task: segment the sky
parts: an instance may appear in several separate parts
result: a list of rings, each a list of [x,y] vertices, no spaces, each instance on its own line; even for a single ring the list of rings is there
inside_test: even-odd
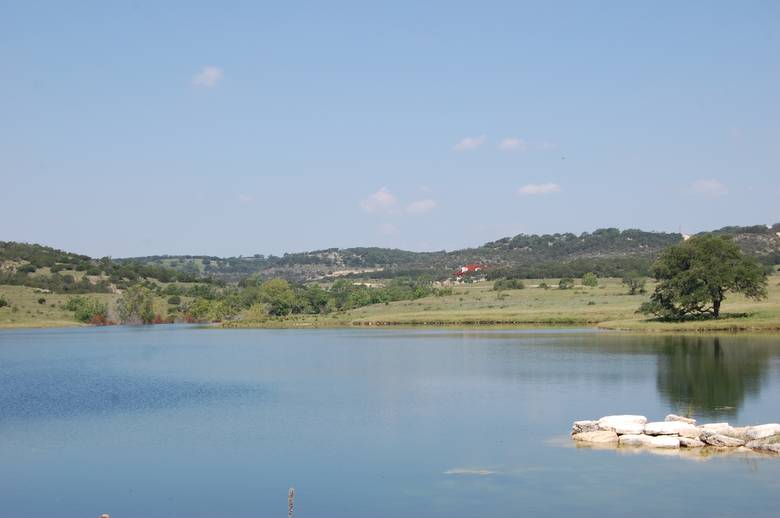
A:
[[[780,223],[780,1],[541,2],[405,2],[49,2],[0,0],[0,240],[35,242],[94,256],[122,257],[161,254],[253,255],[353,246],[386,246],[414,250],[451,250],[521,233],[581,232],[610,227],[691,233],[731,225]]]

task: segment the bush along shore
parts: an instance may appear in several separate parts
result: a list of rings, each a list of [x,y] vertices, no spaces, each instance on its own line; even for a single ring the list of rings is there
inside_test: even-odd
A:
[[[632,448],[683,449],[706,449],[710,451],[739,451],[764,453],[780,455],[780,424],[776,423],[739,427],[733,427],[727,423],[713,423],[698,425],[694,419],[671,414],[662,421],[650,423],[644,415],[618,415],[606,416],[596,420],[574,421],[571,436],[576,443],[586,445],[599,445]]]

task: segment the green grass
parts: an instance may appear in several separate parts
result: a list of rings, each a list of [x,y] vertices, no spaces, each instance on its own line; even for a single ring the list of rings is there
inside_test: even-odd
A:
[[[9,302],[9,306],[0,308],[0,328],[55,327],[72,327],[85,325],[75,319],[72,312],[63,308],[67,300],[72,295],[66,294],[41,293],[31,287],[0,285],[0,296]],[[117,322],[116,305],[119,295],[111,293],[90,293],[81,296],[97,298],[109,306],[109,319]],[[167,297],[155,297],[154,306],[155,313],[166,316],[169,305],[166,301]],[[43,304],[37,303],[40,298],[47,299]]]
[[[492,283],[480,283],[455,287],[452,295],[441,297],[432,296],[416,300],[374,305],[329,315],[304,315],[254,324],[234,323],[230,326],[293,327],[386,326],[548,326],[580,326],[631,331],[666,332],[735,331],[780,331],[780,275],[773,275],[769,281],[769,297],[762,301],[750,301],[738,295],[729,295],[722,308],[725,315],[722,319],[679,322],[660,322],[635,313],[640,304],[648,299],[649,295],[629,295],[619,279],[599,279],[599,286],[594,288],[578,287],[568,290],[557,290],[557,280],[545,280],[551,289],[536,288],[539,281],[526,281],[526,289],[498,292],[492,291]],[[652,291],[653,285],[648,283],[648,292]]]
[[[70,295],[63,294],[41,293],[32,288],[27,287],[2,285],[0,289],[0,296],[8,301],[10,305],[0,309],[0,328],[17,327],[63,327],[84,325],[75,320],[72,312],[64,309],[64,305]],[[115,294],[88,294],[88,296],[97,298],[113,307],[115,301],[119,296]],[[39,298],[47,299],[43,305],[38,303]]]
[[[599,286],[595,288],[577,287],[569,290],[535,288],[539,281],[526,281],[527,289],[498,292],[492,291],[492,283],[480,283],[455,287],[452,295],[442,297],[432,296],[416,300],[379,304],[327,315],[303,315],[257,322],[235,322],[227,325],[235,327],[327,327],[399,325],[418,326],[501,326],[507,327],[530,326],[580,326],[643,332],[692,332],[757,331],[780,332],[780,273],[769,278],[769,297],[761,301],[750,301],[738,295],[729,295],[723,306],[724,317],[717,320],[698,320],[683,322],[660,322],[635,313],[640,304],[648,299],[648,295],[628,296],[619,279],[599,279]],[[30,288],[15,286],[0,286],[0,296],[9,301],[12,307],[0,308],[0,327],[44,327],[81,325],[62,306],[69,296],[60,294],[41,294]],[[118,294],[88,294],[107,302],[113,312]],[[165,316],[169,305],[159,296],[155,302],[155,311]],[[557,280],[546,280],[548,285],[557,287]],[[40,297],[46,298],[46,304],[37,304]],[[652,291],[652,284],[647,284],[648,291]]]

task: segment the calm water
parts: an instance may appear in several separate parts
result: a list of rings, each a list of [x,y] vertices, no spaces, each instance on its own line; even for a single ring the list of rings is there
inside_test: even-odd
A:
[[[285,517],[287,487],[298,488],[296,517],[344,517],[621,516],[664,512],[667,517],[695,513],[702,516],[780,516],[780,458],[717,457],[704,461],[678,457],[572,448],[566,436],[572,420],[616,413],[641,413],[658,419],[669,412],[692,412],[702,420],[724,420],[736,423],[780,421],[780,337],[631,337],[589,332],[349,330],[207,330],[188,327],[160,326],[144,328],[0,331],[0,517],[95,517],[109,511],[113,518],[178,516]]]

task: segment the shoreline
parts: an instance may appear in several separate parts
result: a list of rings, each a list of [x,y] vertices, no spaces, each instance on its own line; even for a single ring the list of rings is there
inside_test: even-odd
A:
[[[626,325],[621,322],[546,322],[473,320],[462,321],[408,321],[364,321],[324,323],[307,321],[229,322],[197,323],[204,328],[225,330],[238,329],[410,329],[464,329],[487,330],[582,330],[641,335],[686,334],[704,335],[711,334],[743,334],[780,335],[780,326],[771,324],[766,326],[746,324],[742,325],[726,322],[721,325],[694,325],[703,323],[717,323],[713,321],[699,321],[688,324],[683,323],[635,322],[639,325]],[[25,322],[16,324],[0,323],[0,332],[7,330],[92,328],[107,327],[74,322],[48,321],[39,323],[33,322]],[[668,325],[676,327],[656,327],[660,325],[664,326]],[[149,324],[152,326],[169,324]]]

